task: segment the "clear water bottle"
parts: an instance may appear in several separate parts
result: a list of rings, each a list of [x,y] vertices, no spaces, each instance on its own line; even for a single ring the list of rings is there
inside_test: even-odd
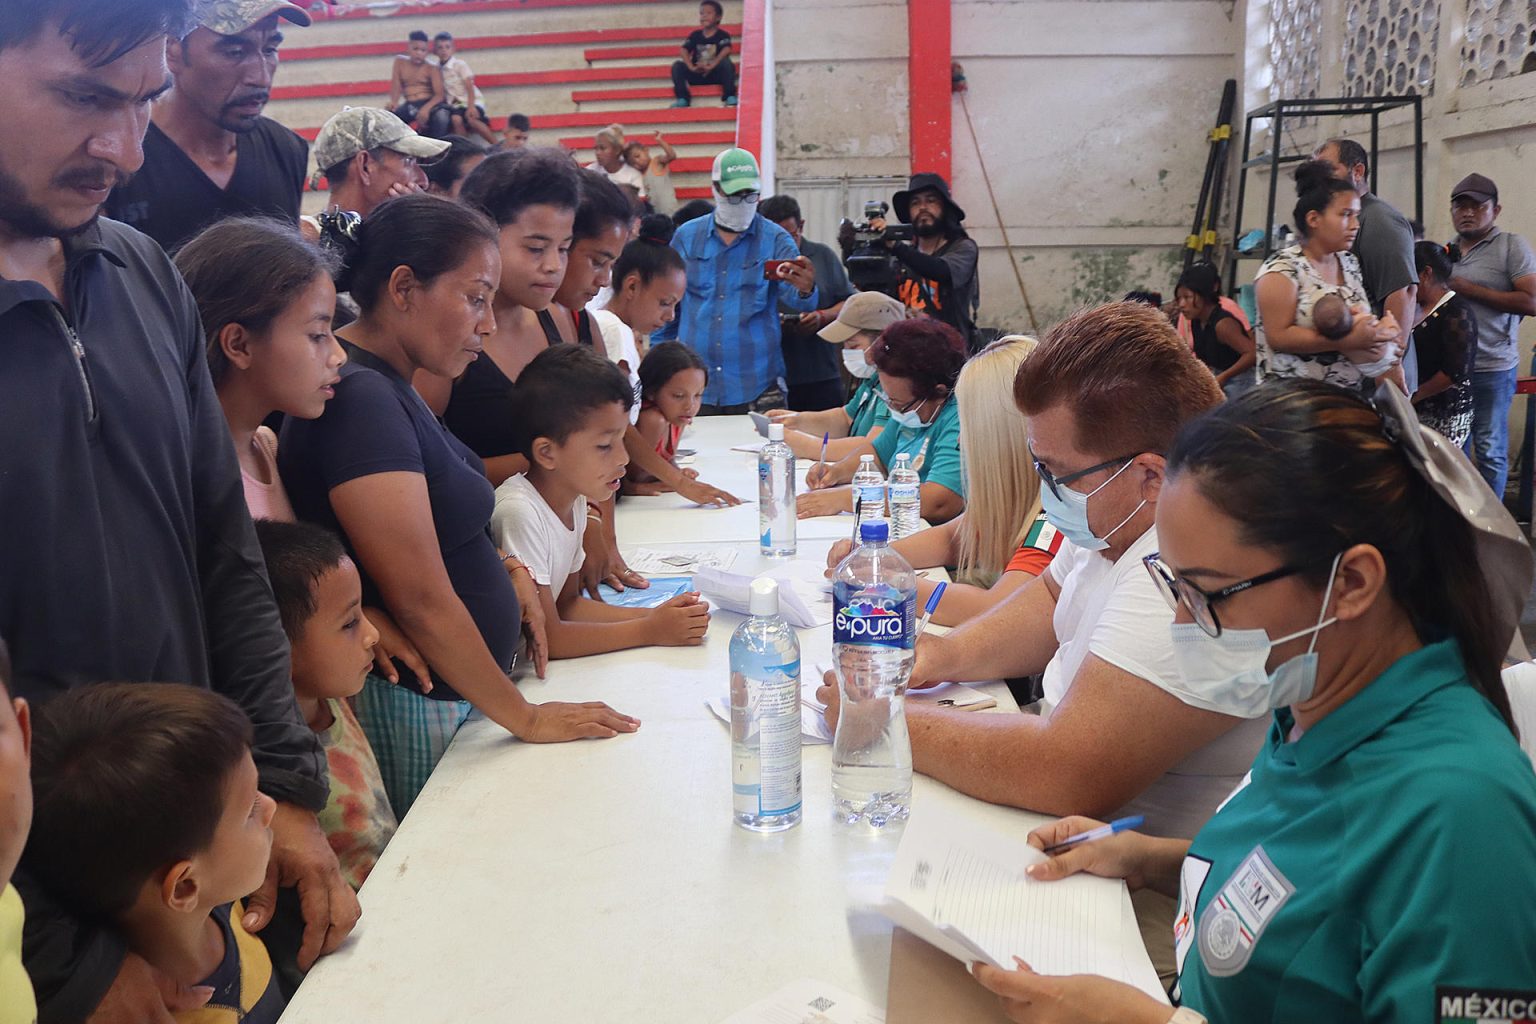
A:
[[[895,456],[889,479],[888,489],[892,536],[892,540],[899,540],[914,534],[923,528],[920,503],[920,490],[921,482],[918,472],[912,468],[909,453],[900,453]]]
[[[857,516],[854,529],[855,538],[859,537],[859,531],[864,523],[873,520],[884,521],[886,513],[886,482],[872,454],[861,456],[860,464],[851,481]]]
[[[912,786],[912,757],[904,710],[904,699],[913,663],[917,583],[912,567],[888,545],[888,526],[878,520],[861,525],[861,544],[834,571],[834,663],[839,685],[841,706],[833,744],[832,765],[834,812],[842,822],[881,828],[908,818]]]
[[[763,555],[774,557],[793,556],[796,552],[796,526],[797,520],[795,455],[783,439],[784,427],[782,423],[772,423],[768,429],[768,442],[760,451],[758,464],[760,529],[760,548]]]
[[[752,582],[749,603],[750,617],[735,630],[730,645],[730,682],[733,814],[736,824],[757,832],[780,832],[800,823],[802,808],[800,647],[794,630],[779,614],[778,582],[765,578]]]

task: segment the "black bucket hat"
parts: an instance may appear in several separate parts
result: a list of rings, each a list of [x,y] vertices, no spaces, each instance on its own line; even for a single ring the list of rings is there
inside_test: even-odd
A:
[[[910,223],[910,203],[912,196],[921,191],[930,190],[938,192],[952,212],[955,220],[963,222],[966,213],[953,201],[948,184],[943,177],[936,173],[925,172],[912,175],[907,189],[896,193],[893,198],[893,208],[898,220],[902,223]]]

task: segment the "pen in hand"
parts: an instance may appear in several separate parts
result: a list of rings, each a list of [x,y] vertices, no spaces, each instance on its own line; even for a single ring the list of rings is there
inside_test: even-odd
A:
[[[1108,837],[1120,832],[1140,827],[1144,822],[1144,815],[1134,815],[1118,819],[1110,823],[1069,837],[1047,848],[1043,852],[1048,855],[1053,855],[1071,848],[1082,843]]]
[[[824,433],[824,436],[818,461],[818,466],[824,466],[826,462],[826,458],[830,436],[829,431]]]

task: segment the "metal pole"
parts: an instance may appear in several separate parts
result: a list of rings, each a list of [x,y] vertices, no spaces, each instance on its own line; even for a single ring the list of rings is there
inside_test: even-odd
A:
[[[1416,189],[1415,202],[1416,220],[1421,227],[1425,226],[1423,164],[1424,156],[1422,102],[1422,97],[1414,95],[1414,139],[1415,185]]]

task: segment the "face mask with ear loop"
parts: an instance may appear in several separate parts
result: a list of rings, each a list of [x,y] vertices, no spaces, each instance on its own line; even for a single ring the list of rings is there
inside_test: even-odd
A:
[[[1174,623],[1171,627],[1174,658],[1184,694],[1197,706],[1247,720],[1307,700],[1315,690],[1318,664],[1316,645],[1318,634],[1339,620],[1327,617],[1341,555],[1335,555],[1316,625],[1272,640],[1264,629],[1222,629],[1220,635],[1213,638],[1195,623]],[[1312,639],[1305,652],[1287,660],[1271,672],[1266,667],[1274,647],[1310,635]]]
[[[1088,521],[1088,500],[1107,486],[1135,463],[1132,459],[1092,491],[1084,494],[1064,485],[1059,487],[1045,486],[1040,491],[1042,510],[1053,527],[1075,545],[1088,551],[1101,551],[1109,548],[1109,539],[1147,504],[1143,498],[1134,510],[1101,538],[1093,533]]]

